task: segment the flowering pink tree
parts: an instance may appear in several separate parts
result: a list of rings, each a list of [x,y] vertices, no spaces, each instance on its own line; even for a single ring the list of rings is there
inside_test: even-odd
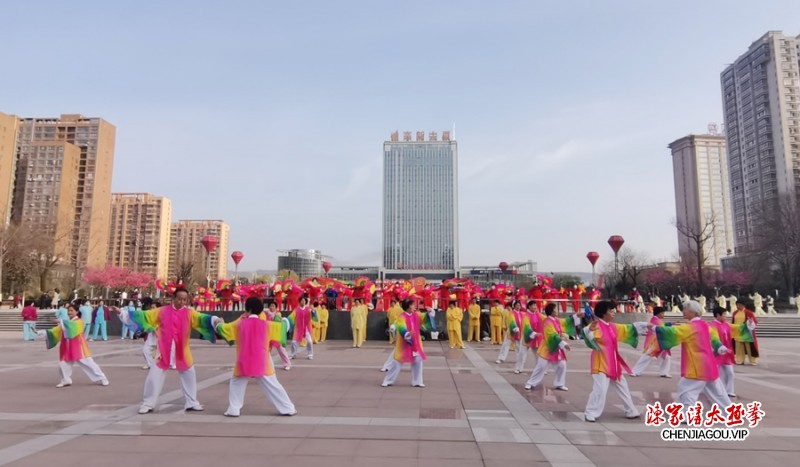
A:
[[[89,284],[100,287],[106,287],[111,289],[140,288],[147,287],[153,280],[152,276],[143,272],[137,272],[131,271],[125,268],[111,265],[107,265],[101,268],[91,267],[87,267],[83,275],[83,281]]]

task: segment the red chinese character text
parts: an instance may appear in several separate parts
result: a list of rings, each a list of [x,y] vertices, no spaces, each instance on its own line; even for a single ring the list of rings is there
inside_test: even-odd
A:
[[[645,422],[646,426],[659,426],[666,422],[662,408],[660,402],[656,401],[654,405],[648,404],[647,407],[646,418]]]
[[[725,422],[725,418],[719,408],[715,402],[710,410],[706,413],[706,417],[705,426],[710,426],[716,423],[720,423]]]
[[[683,411],[683,404],[679,403],[671,403],[665,407],[666,412],[670,414],[668,422],[671,427],[677,427],[685,418]]]
[[[702,403],[698,401],[694,406],[688,407],[686,414],[687,424],[691,426],[703,426],[703,416],[704,412]]]
[[[758,425],[761,420],[765,417],[765,412],[761,410],[761,403],[758,401],[754,401],[754,402],[747,404],[747,412],[746,417],[749,422],[749,427],[754,427]]]
[[[734,403],[725,409],[728,415],[726,421],[726,426],[729,427],[743,425],[744,408],[743,404],[739,403]]]

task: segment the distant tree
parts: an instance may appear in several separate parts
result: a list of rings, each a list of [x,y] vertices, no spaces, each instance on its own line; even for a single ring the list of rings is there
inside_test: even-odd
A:
[[[764,255],[769,262],[779,271],[782,284],[787,292],[787,296],[794,296],[798,283],[798,261],[800,261],[800,212],[793,197],[784,194],[775,202],[765,202],[757,212],[755,220],[757,228],[753,230],[753,236],[756,242],[756,250]]]
[[[604,278],[604,282],[603,286],[606,290],[606,294],[610,296],[619,296],[628,294],[633,287],[639,287],[643,273],[649,263],[650,263],[645,254],[623,245],[617,254],[618,260],[619,274],[615,274],[615,267],[613,257],[605,261],[600,268]]]
[[[274,277],[272,275],[266,274],[261,274],[263,275],[255,276],[253,280],[253,284],[270,284],[274,281]]]
[[[33,262],[28,249],[29,231],[15,224],[10,224],[5,227],[0,227],[0,280],[2,284],[2,290],[7,290],[12,293],[24,291],[33,276]]]
[[[690,258],[682,258],[682,260],[692,264],[696,269],[695,277],[697,278],[699,292],[704,293],[706,286],[703,271],[707,262],[706,251],[708,242],[712,240],[716,229],[716,217],[712,212],[701,225],[686,224],[676,221],[673,222],[678,232],[682,242],[685,242],[690,253]]]
[[[277,280],[283,281],[289,279],[296,281],[299,281],[299,275],[295,272],[291,270],[287,269],[283,269],[277,272]]]
[[[576,285],[581,285],[583,282],[580,277],[574,275],[562,274],[553,274],[553,288],[571,288]]]

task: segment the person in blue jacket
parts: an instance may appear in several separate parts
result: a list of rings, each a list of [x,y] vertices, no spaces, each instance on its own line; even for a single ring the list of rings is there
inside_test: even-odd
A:
[[[101,300],[98,305],[94,312],[93,317],[93,333],[92,337],[89,341],[95,341],[98,337],[98,330],[100,333],[103,341],[107,341],[107,317],[106,315],[107,311],[105,306],[104,301]]]

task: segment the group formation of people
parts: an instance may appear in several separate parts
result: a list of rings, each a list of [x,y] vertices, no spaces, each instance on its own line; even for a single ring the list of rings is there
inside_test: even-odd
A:
[[[492,343],[501,345],[497,363],[503,363],[512,349],[516,352],[515,373],[523,372],[529,350],[537,361],[524,388],[530,390],[540,386],[548,370],[554,370],[554,389],[566,391],[567,353],[570,349],[569,337],[581,338],[591,350],[591,372],[594,384],[584,413],[586,421],[593,422],[603,413],[608,387],[612,385],[622,400],[626,418],[638,417],[639,413],[632,401],[625,375],[640,376],[653,360],[658,360],[660,376],[670,377],[670,349],[680,344],[682,355],[678,399],[686,407],[693,405],[702,392],[719,405],[727,407],[735,396],[733,364],[757,364],[758,349],[754,334],[757,323],[755,313],[738,300],[732,323],[727,320],[727,310],[718,306],[714,309],[715,320],[709,324],[701,319],[702,307],[696,300],[685,302],[682,310],[686,323],[669,326],[663,321],[664,307],[655,307],[651,321],[628,324],[613,323],[619,304],[604,299],[572,316],[560,317],[558,303],[548,302],[541,313],[536,300],[522,301],[514,299],[507,303],[499,299],[492,302]],[[128,328],[148,335],[143,349],[148,371],[139,412],[143,414],[154,411],[168,370],[177,370],[185,397],[184,408],[188,411],[202,411],[203,407],[197,399],[197,385],[189,337],[193,329],[204,339],[214,343],[218,337],[237,348],[226,416],[239,416],[248,379],[255,378],[267,397],[282,415],[293,415],[297,411],[276,375],[270,351],[276,349],[286,371],[305,340],[306,358],[313,359],[315,342],[325,341],[324,329],[320,325],[321,303],[312,308],[304,295],[288,317],[284,318],[274,300],[250,297],[245,302],[244,313],[235,321],[226,323],[219,317],[188,308],[189,294],[185,289],[176,289],[169,305],[150,310],[111,306],[106,309],[119,316]],[[424,333],[436,330],[434,309],[420,306],[419,300],[408,299],[391,301],[388,311],[390,339],[395,348],[381,369],[387,373],[381,385],[387,387],[395,384],[404,363],[411,364],[411,386],[423,388]],[[77,303],[67,303],[65,315],[57,316],[58,324],[53,328],[35,333],[35,337],[46,338],[48,348],[59,346],[60,388],[72,385],[72,366],[77,363],[92,381],[103,386],[109,386],[109,380],[92,358],[87,344],[85,320]],[[446,311],[450,348],[463,348],[460,329],[464,313],[451,302]],[[636,347],[641,335],[646,337],[643,355],[631,371],[619,352],[620,342]],[[355,301],[353,322],[354,348],[363,344],[363,326],[368,308],[363,302]],[[472,300],[466,313],[470,321],[469,340],[476,340],[474,318],[480,311],[476,300]]]
[[[653,360],[658,360],[660,376],[670,378],[670,348],[681,345],[681,377],[677,388],[679,402],[686,408],[694,405],[701,393],[705,393],[712,401],[722,407],[730,405],[730,398],[735,397],[733,364],[744,364],[746,357],[752,365],[757,364],[758,349],[754,331],[757,325],[756,315],[739,300],[732,322],[728,321],[726,309],[718,306],[713,309],[715,320],[709,323],[701,319],[702,307],[697,301],[690,300],[683,304],[682,311],[686,323],[673,325],[663,322],[665,308],[655,307],[651,321],[623,324],[613,323],[619,304],[603,299],[581,316],[577,314],[566,318],[559,318],[557,305],[551,302],[545,306],[543,314],[539,312],[536,302],[531,300],[524,309],[519,301],[513,300],[507,308],[496,302],[493,314],[504,328],[492,334],[493,344],[499,339],[504,339],[496,363],[504,363],[512,346],[516,348],[515,374],[522,372],[529,348],[538,359],[524,388],[530,390],[540,386],[548,370],[555,370],[554,385],[555,390],[568,391],[566,384],[567,352],[571,349],[568,337],[579,336],[592,351],[590,358],[593,387],[583,416],[587,422],[594,422],[603,413],[609,385],[613,386],[622,401],[626,418],[636,418],[641,415],[632,400],[625,375],[640,376]],[[645,336],[644,353],[631,371],[619,352],[619,343],[625,343],[635,348],[641,335]]]

